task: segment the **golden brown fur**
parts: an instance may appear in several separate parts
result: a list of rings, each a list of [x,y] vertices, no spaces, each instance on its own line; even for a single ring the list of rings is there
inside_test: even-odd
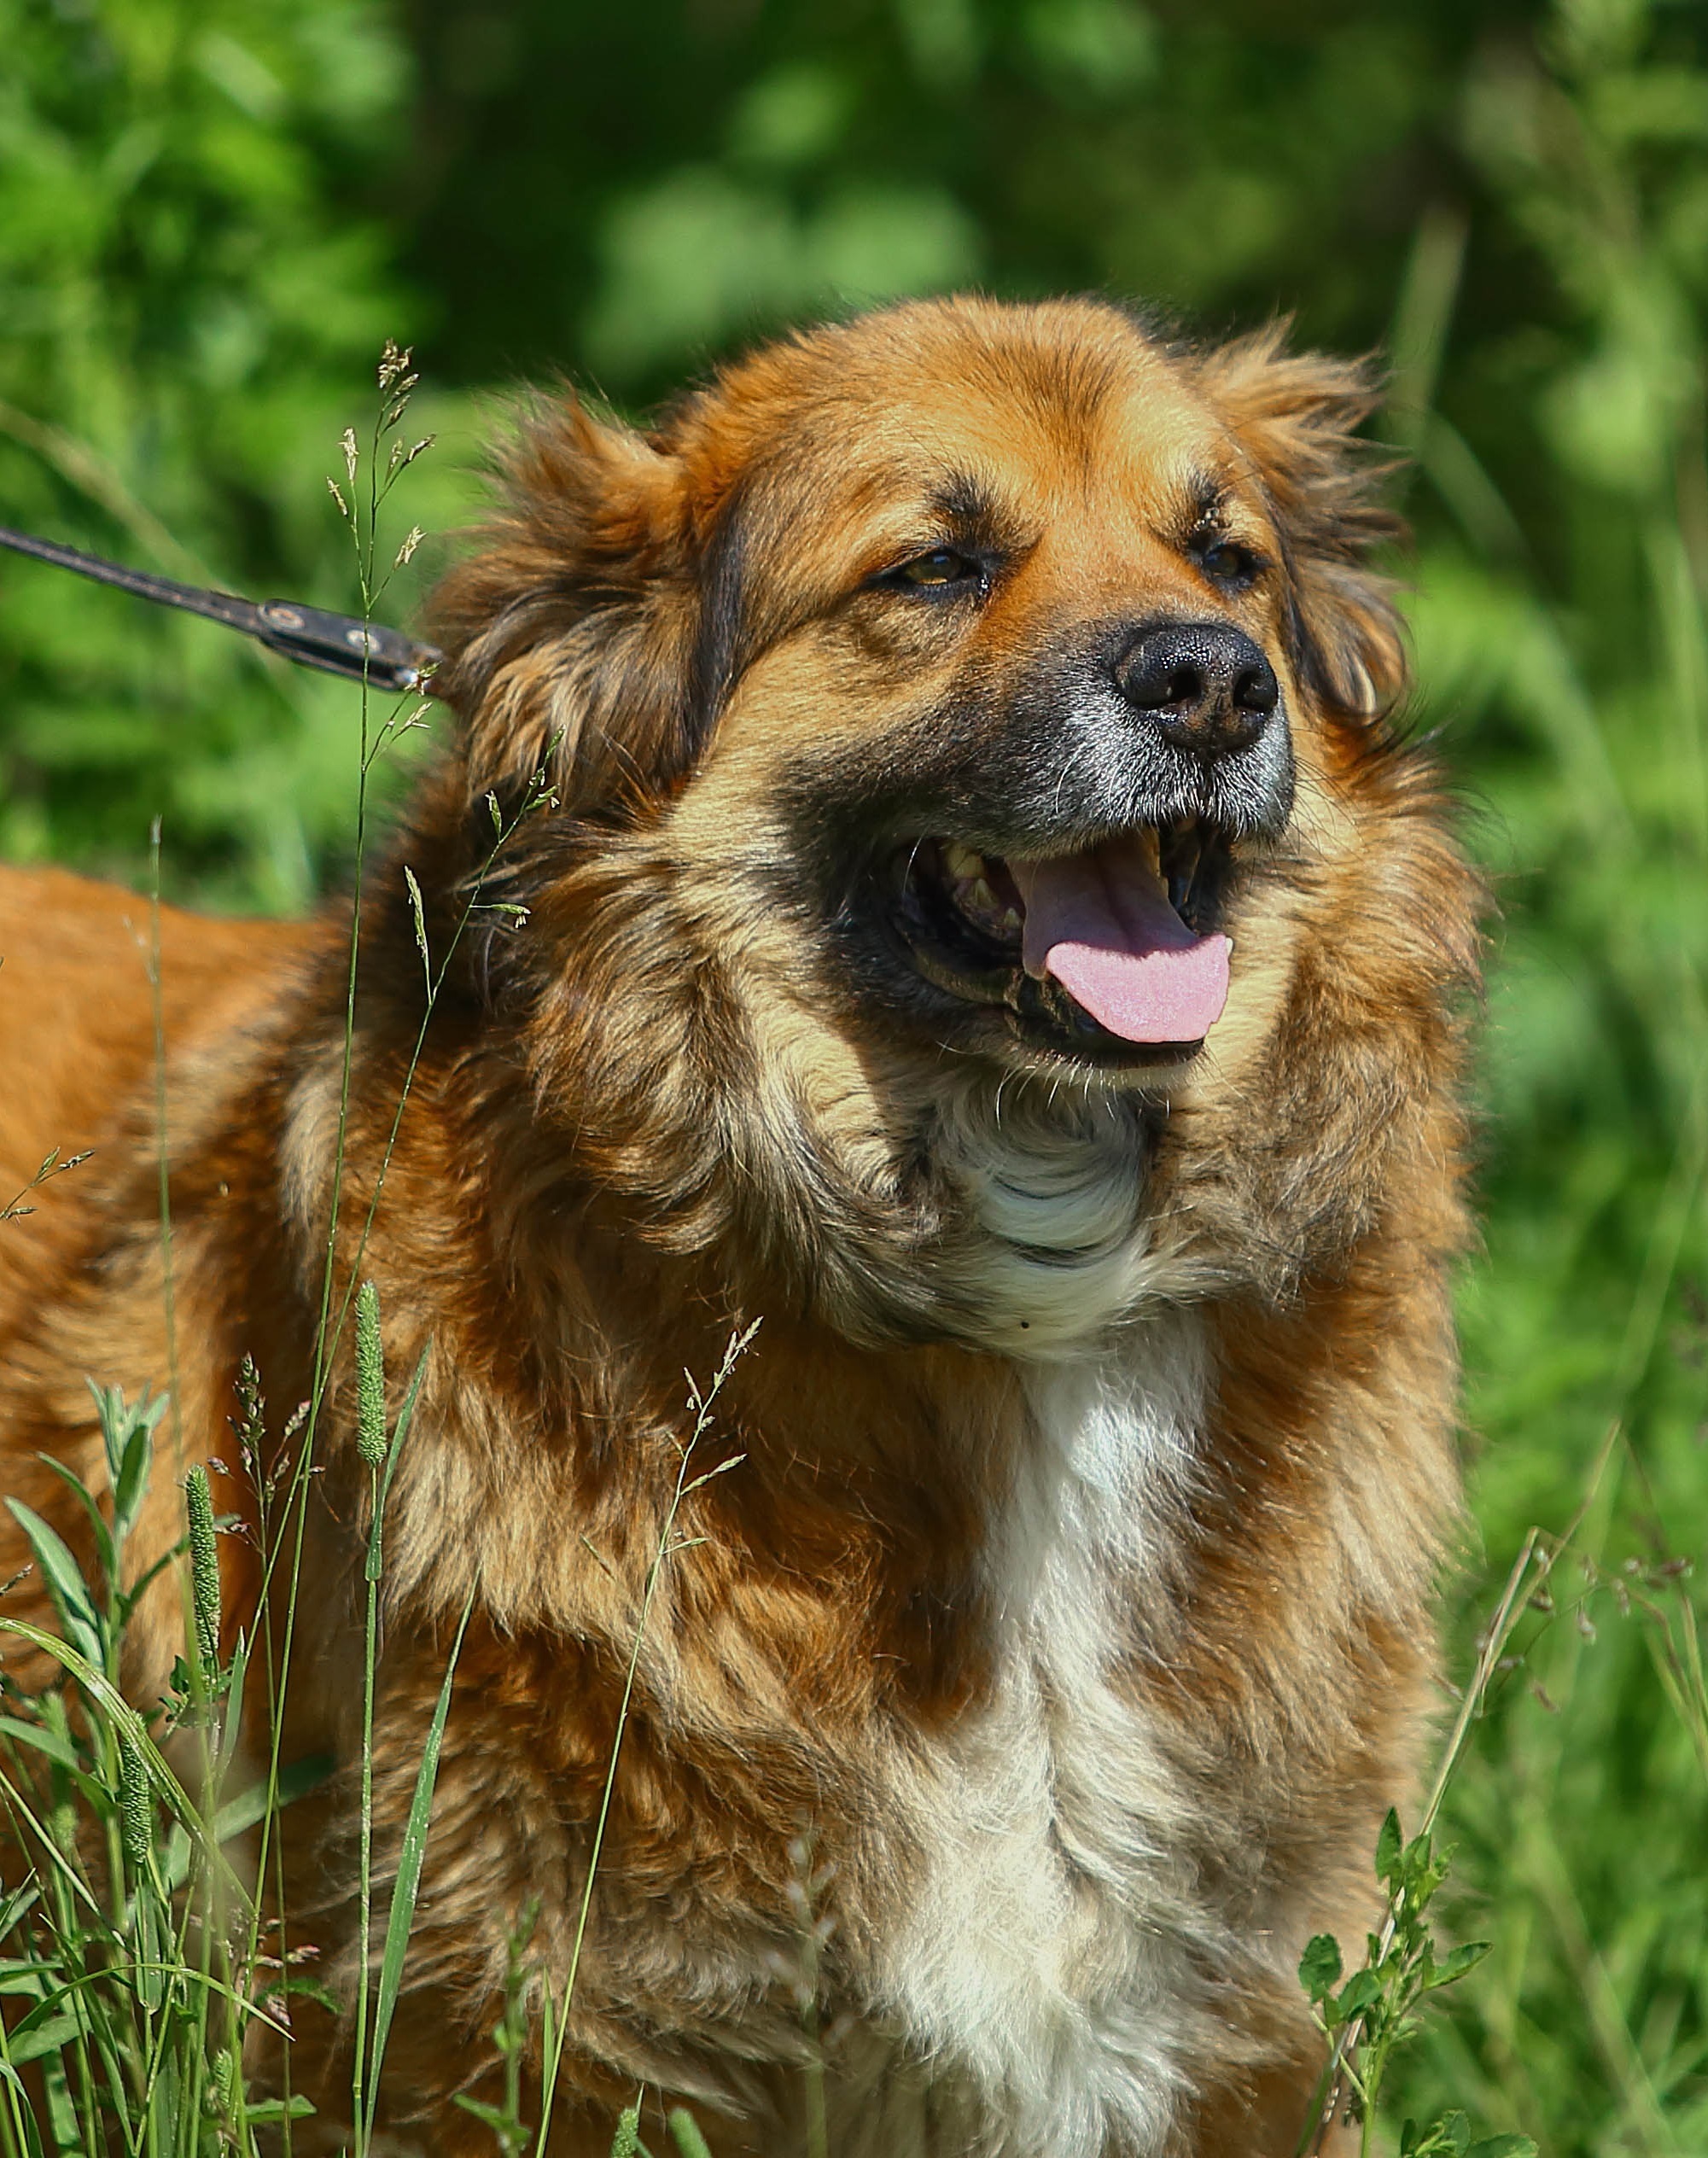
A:
[[[453,1621],[472,1589],[411,1975],[389,2054],[386,2117],[439,2152],[487,2147],[453,2091],[487,2094],[506,1933],[536,1893],[542,1970],[562,1979],[644,1575],[676,1478],[685,1368],[708,1377],[733,1327],[765,1321],[727,1387],[704,1461],[743,1459],[691,1496],[647,1632],[572,2015],[559,2116],[565,2151],[597,2152],[637,2081],[690,2101],[720,2152],[801,2147],[800,1838],[819,1869],[832,2150],[1102,2157],[1291,2150],[1318,2058],[1291,1971],[1310,1933],[1362,1933],[1381,1811],[1408,1797],[1431,1700],[1431,1574],[1455,1495],[1448,1266],[1460,1241],[1458,1004],[1473,971],[1473,899],[1424,754],[1384,727],[1403,674],[1397,623],[1367,552],[1389,533],[1348,432],[1369,401],[1359,370],[1259,337],[1213,352],[1168,346],[1095,303],[1012,309],[969,300],[901,308],[761,350],[640,436],[563,400],[535,410],[508,463],[504,515],[439,602],[457,726],[365,901],[335,1275],[377,1280],[394,1384],[427,1352],[427,1381],[393,1495],[377,1741],[380,1842],[393,1852]],[[1230,1002],[1197,1055],[1105,1073],[1006,1033],[1000,1011],[938,1007],[877,933],[873,835],[972,829],[987,849],[1089,845],[1107,774],[1076,732],[1103,626],[1140,619],[1237,624],[1274,666],[1291,749],[1270,819],[1233,841]],[[76,1535],[40,1449],[99,1473],[84,1377],[165,1385],[149,1004],[136,901],[57,875],[0,873],[0,1176],[21,1185],[50,1145],[96,1151],[0,1236],[0,1412],[9,1485]],[[221,1455],[241,1357],[258,1362],[277,1428],[310,1391],[336,1147],[347,953],[337,909],[305,929],[164,920],[180,1421],[190,1458]],[[362,1501],[346,1344],[329,1373],[287,1752],[353,1748]],[[347,1980],[348,1872],[336,1819],[289,1824],[294,1907]],[[958,546],[994,565],[976,601],[898,591],[893,564]],[[390,1129],[424,1003],[405,865],[447,976],[388,1166]],[[300,2035],[297,2073],[335,2122],[348,2074],[333,2026]],[[161,1689],[177,1608],[163,1595],[138,1649],[137,1699]],[[1204,520],[1264,565],[1246,584],[1210,576]],[[513,819],[543,769],[555,796],[495,849],[488,799]],[[166,1488],[146,1537],[172,1534]]]

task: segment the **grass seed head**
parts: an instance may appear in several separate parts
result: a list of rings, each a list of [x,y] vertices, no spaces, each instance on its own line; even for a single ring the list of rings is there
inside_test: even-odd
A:
[[[207,1468],[198,1464],[188,1473],[185,1487],[191,1574],[192,1601],[196,1643],[204,1674],[211,1685],[218,1676],[221,1606],[221,1593],[213,1513]]]
[[[358,1296],[356,1309],[356,1351],[358,1381],[358,1449],[360,1460],[372,1470],[382,1466],[387,1450],[384,1393],[384,1374],[377,1291],[372,1280],[364,1282]]]
[[[152,1805],[147,1773],[139,1744],[127,1731],[120,1733],[120,1830],[125,1860],[139,1877],[147,1872],[152,1844]]]

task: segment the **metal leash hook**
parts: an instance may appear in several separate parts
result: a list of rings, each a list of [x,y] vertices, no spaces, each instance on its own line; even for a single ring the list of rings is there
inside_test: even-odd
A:
[[[232,595],[124,568],[74,548],[0,527],[0,545],[161,604],[202,615],[251,637],[287,660],[397,693],[438,695],[433,675],[444,656],[436,648],[396,631],[292,602],[270,600],[258,604]]]

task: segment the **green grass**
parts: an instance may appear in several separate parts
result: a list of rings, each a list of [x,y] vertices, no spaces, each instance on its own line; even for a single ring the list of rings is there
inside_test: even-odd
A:
[[[1702,170],[1671,75],[1643,65],[1641,10],[1561,10],[1552,69],[1491,73],[1472,96],[1473,141],[1550,274],[1573,335],[1538,381],[1547,517],[1514,516],[1444,419],[1419,414],[1412,425],[1437,538],[1421,560],[1414,612],[1425,709],[1472,789],[1472,830],[1498,899],[1483,1046],[1485,1250],[1462,1284],[1472,1536],[1454,1593],[1456,1672],[1527,1528],[1583,1524],[1516,1639],[1447,1798],[1443,1831],[1458,1847],[1446,1904],[1459,1930],[1493,1938],[1489,1962],[1433,2021],[1402,2073],[1408,2107],[1462,2103],[1483,2121],[1528,2131],[1548,2154],[1682,2153],[1708,2149],[1708,1722],[1698,1642],[1708,1520],[1708,1228],[1703,1199],[1708,1142],[1708,470],[1704,462],[1700,331],[1687,236],[1701,219]]]

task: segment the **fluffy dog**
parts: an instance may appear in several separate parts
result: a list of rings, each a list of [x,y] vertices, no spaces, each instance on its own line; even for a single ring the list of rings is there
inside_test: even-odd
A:
[[[815,2055],[837,2158],[1290,2153],[1321,2059],[1293,1971],[1313,1932],[1357,1942],[1377,1907],[1370,1858],[1384,1808],[1408,1801],[1432,1701],[1431,1572],[1455,1499],[1449,1266],[1463,1238],[1458,1071],[1476,901],[1425,754],[1384,723],[1403,684],[1399,626],[1368,551],[1391,534],[1351,430],[1371,402],[1361,371],[1261,336],[1195,350],[1094,301],[1011,307],[966,300],[909,306],[788,339],[732,366],[641,435],[563,399],[533,409],[506,458],[503,511],[437,604],[456,732],[364,896],[346,1091],[347,909],[288,928],[166,917],[162,948],[178,1422],[190,1458],[225,1458],[240,1360],[253,1355],[277,1414],[311,1397],[329,1248],[334,1312],[358,1273],[378,1283],[392,1380],[426,1369],[389,1504],[376,1766],[380,1846],[393,1855],[452,1632],[472,1595],[383,2117],[437,2153],[489,2147],[455,2092],[488,2095],[507,1942],[532,1898],[543,1978],[564,1974],[646,1578],[679,1476],[685,1368],[705,1379],[734,1329],[764,1322],[724,1387],[682,1511],[644,1633],[569,2021],[557,2118],[564,2151],[598,2152],[638,2085],[692,2104],[717,2152],[797,2150]],[[21,1182],[51,1144],[98,1151],[0,1236],[0,1414],[13,1489],[78,1535],[42,1450],[102,1476],[84,1376],[166,1385],[149,999],[134,900],[50,872],[0,880],[1,1165]],[[286,1753],[356,1747],[364,1499],[347,1339],[326,1373]],[[342,1784],[290,1840],[293,1904],[335,1969],[354,1968]],[[296,2075],[335,2123],[348,2076],[335,2031],[299,2033]],[[159,1695],[180,1624],[166,1593],[138,1634],[135,1698]],[[139,1566],[177,1534],[179,1498],[164,1477],[135,1549]],[[430,1017],[406,869],[443,984]],[[227,1599],[254,1591],[234,1543]]]

